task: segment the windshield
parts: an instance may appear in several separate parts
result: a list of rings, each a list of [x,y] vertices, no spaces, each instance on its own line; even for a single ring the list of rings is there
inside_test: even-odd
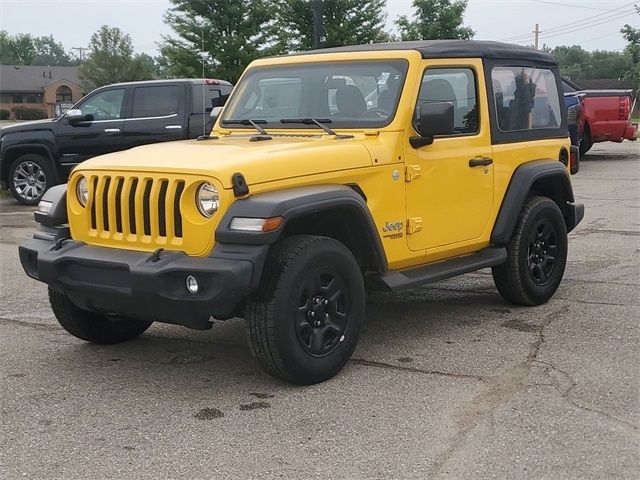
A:
[[[363,128],[382,127],[390,123],[394,116],[407,68],[407,62],[403,60],[385,60],[381,61],[334,62],[258,67],[248,71],[224,111],[222,123],[240,122],[249,120],[258,121],[265,128],[318,128],[309,122],[291,123],[296,119],[324,119],[322,123],[330,123],[332,128]],[[285,126],[280,120],[289,120]]]

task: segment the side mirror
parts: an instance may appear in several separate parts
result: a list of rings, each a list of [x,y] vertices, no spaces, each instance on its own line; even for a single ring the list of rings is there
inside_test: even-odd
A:
[[[424,102],[419,106],[418,130],[421,136],[415,136],[410,138],[410,143],[413,148],[419,148],[433,143],[435,136],[440,135],[450,135],[454,133],[454,107],[452,102]]]
[[[210,124],[212,128],[215,123],[216,121],[223,109],[223,107],[221,106],[217,106],[212,108],[210,115]]]
[[[69,109],[64,116],[71,123],[82,121],[84,119],[84,115],[80,109]]]

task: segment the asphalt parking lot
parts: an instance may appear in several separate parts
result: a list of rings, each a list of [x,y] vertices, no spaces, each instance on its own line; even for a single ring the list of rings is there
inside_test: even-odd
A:
[[[217,322],[211,331],[201,332],[156,324],[138,340],[110,347],[88,345],[66,334],[51,315],[44,286],[25,277],[19,264],[16,245],[33,231],[32,209],[18,206],[7,197],[0,201],[0,478],[352,478],[640,478],[640,349],[640,146],[630,143],[596,145],[573,180],[577,197],[586,204],[586,219],[570,236],[570,254],[564,281],[552,302],[537,308],[514,308],[499,297],[487,270],[406,293],[370,296],[367,323],[354,359],[339,376],[321,385],[300,388],[281,383],[265,375],[246,347],[243,321]]]

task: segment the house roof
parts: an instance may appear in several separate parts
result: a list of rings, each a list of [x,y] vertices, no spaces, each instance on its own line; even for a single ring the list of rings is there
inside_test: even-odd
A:
[[[61,66],[5,65],[0,65],[0,91],[5,92],[42,92],[46,86],[54,82],[65,81],[76,85],[80,85],[77,66]]]
[[[494,59],[523,60],[530,60],[553,65],[557,65],[557,61],[553,55],[524,46],[493,41],[457,40],[426,40],[403,42],[395,42],[347,46],[314,50],[300,54],[317,53],[350,52],[367,51],[404,50],[415,50],[421,53],[423,58],[453,58],[476,57]]]

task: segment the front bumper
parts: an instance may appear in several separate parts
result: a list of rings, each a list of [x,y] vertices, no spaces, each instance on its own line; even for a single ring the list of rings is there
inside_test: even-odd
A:
[[[232,316],[241,303],[256,285],[259,280],[267,246],[253,246],[250,251],[240,247],[226,250],[222,248],[214,250],[211,257],[191,257],[181,252],[162,251],[156,256],[151,253],[91,246],[72,240],[57,241],[38,238],[33,238],[23,243],[19,248],[20,259],[25,272],[31,277],[48,284],[53,288],[64,292],[78,308],[160,322],[178,324],[197,329],[210,328],[209,316],[221,318]],[[197,295],[187,292],[185,281],[189,274],[197,278],[200,287]]]

